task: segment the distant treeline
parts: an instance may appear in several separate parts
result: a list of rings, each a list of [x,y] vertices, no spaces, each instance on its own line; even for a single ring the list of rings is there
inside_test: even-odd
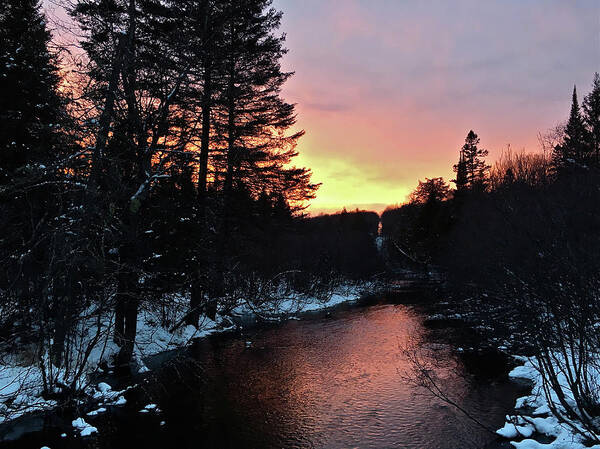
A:
[[[581,108],[574,88],[571,112],[566,122],[539,136],[541,151],[532,153],[513,151],[509,146],[497,161],[490,165],[485,161],[488,151],[480,147],[480,139],[473,131],[469,132],[460,151],[457,164],[453,167],[456,177],[450,181],[456,185],[454,189],[442,178],[427,179],[420,181],[404,206],[386,209],[381,218],[383,235],[406,248],[415,258],[425,263],[443,264],[448,255],[454,261],[455,253],[479,245],[510,229],[512,209],[503,211],[499,216],[502,220],[492,220],[490,207],[498,212],[499,205],[508,201],[518,203],[534,192],[546,198],[554,198],[557,194],[556,190],[569,190],[568,186],[582,182],[581,190],[588,188],[589,177],[594,178],[600,169],[600,76],[595,74],[592,89],[585,97]],[[484,221],[491,228],[479,238],[475,238],[474,225],[482,226]],[[573,207],[584,200],[574,198]],[[453,262],[448,267],[457,267]],[[492,231],[492,226],[499,226]]]

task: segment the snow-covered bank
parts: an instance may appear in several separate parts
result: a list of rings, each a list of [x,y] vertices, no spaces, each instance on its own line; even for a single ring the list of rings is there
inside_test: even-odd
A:
[[[532,383],[532,390],[530,395],[517,399],[515,409],[517,414],[507,417],[507,423],[496,433],[512,441],[511,445],[518,449],[600,449],[600,443],[592,446],[586,444],[586,439],[574,429],[582,429],[581,424],[572,418],[563,423],[553,414],[551,404],[558,407],[559,413],[563,411],[558,400],[557,393],[551,386],[546,383],[534,359],[518,357],[523,364],[513,369],[508,375],[514,379],[526,379]],[[576,408],[575,400],[569,394],[568,384],[565,378],[565,374],[560,373],[558,378],[563,391],[569,404]],[[600,385],[600,372],[591,373],[593,379]],[[535,436],[543,436],[551,442],[545,443],[537,442]]]
[[[144,302],[138,315],[136,343],[134,349],[134,361],[140,374],[149,370],[143,362],[148,357],[162,352],[184,347],[194,340],[219,332],[227,331],[233,327],[231,319],[217,315],[215,321],[203,316],[198,327],[182,325],[173,330],[173,324],[182,322],[190,300],[183,295],[171,295],[162,302]],[[70,374],[64,372],[48,363],[49,357],[44,355],[45,369],[39,367],[34,349],[28,348],[30,354],[24,355],[22,351],[9,354],[1,354],[0,371],[0,423],[11,421],[28,413],[52,410],[60,404],[55,400],[43,400],[44,380],[49,368],[59,384],[69,384]],[[102,370],[101,366],[106,368],[120,349],[112,340],[113,316],[105,315],[100,324],[83,320],[77,334],[77,348],[84,348],[94,340],[100,330],[103,337],[94,344],[84,365],[84,373],[77,382],[77,388],[84,390],[90,403],[97,407],[87,416],[92,417],[103,412],[104,405],[119,405],[125,402],[121,392],[113,392],[104,384],[92,385],[91,380],[94,374]],[[235,316],[259,316],[263,319],[280,320],[295,317],[300,313],[324,309],[357,299],[372,288],[371,283],[358,286],[346,286],[323,298],[310,297],[296,294],[281,295],[277,300],[270,300],[260,307],[242,301],[229,313]],[[78,353],[71,356],[79,357]]]

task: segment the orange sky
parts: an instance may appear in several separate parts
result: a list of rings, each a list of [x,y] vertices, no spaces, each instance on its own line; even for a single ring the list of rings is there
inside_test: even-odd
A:
[[[538,151],[537,136],[568,116],[573,83],[577,84],[580,94],[588,91],[594,71],[600,71],[600,1],[596,0],[401,0],[274,0],[274,6],[284,12],[282,31],[286,33],[289,53],[284,60],[284,69],[297,72],[284,88],[283,97],[297,104],[298,128],[306,130],[306,136],[300,140],[297,164],[313,168],[315,181],[323,184],[309,210],[312,214],[357,208],[381,211],[388,205],[402,203],[421,178],[442,176],[448,180],[453,177],[452,169],[465,136],[471,128],[480,135],[482,146],[490,150],[490,162],[510,143],[513,149]],[[61,0],[45,0],[45,6],[58,5]]]
[[[308,211],[315,213],[357,207],[381,211],[387,205],[403,202],[420,178],[440,176],[450,179],[458,151],[470,129],[478,133],[492,160],[510,143],[513,149],[538,150],[537,133],[548,129],[568,115],[573,84],[577,84],[581,93],[588,91],[594,71],[600,71],[600,1],[508,0],[497,1],[463,0],[449,1],[343,0],[275,0],[275,6],[284,11],[282,31],[287,33],[288,54],[283,66],[297,73],[283,91],[287,99],[298,104],[299,124],[307,133],[300,143],[300,163],[314,169],[314,180],[324,183]]]

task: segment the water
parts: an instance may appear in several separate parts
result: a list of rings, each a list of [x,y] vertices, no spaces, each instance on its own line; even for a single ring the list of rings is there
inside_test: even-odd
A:
[[[473,379],[447,344],[441,344],[424,329],[421,316],[415,309],[402,305],[385,304],[368,307],[349,307],[337,309],[330,315],[318,314],[299,321],[291,321],[275,326],[254,329],[238,338],[222,337],[201,340],[191,351],[192,358],[167,364],[143,386],[145,401],[157,401],[163,410],[160,415],[144,415],[137,412],[143,403],[136,404],[133,397],[126,409],[88,420],[100,428],[100,437],[91,443],[82,442],[80,438],[60,438],[58,430],[40,433],[9,447],[34,447],[37,443],[49,445],[52,449],[86,447],[117,448],[362,448],[451,449],[482,448],[497,438],[407,380],[412,371],[408,358],[416,354],[404,349],[415,346],[428,350],[417,354],[423,363],[430,364],[431,374],[440,377],[444,392],[491,428],[501,427],[519,392],[517,386],[501,380]]]

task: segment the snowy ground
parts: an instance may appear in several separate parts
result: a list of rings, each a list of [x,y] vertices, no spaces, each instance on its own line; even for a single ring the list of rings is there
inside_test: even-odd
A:
[[[219,316],[214,321],[206,317],[202,319],[198,328],[191,326],[182,326],[174,331],[162,325],[165,320],[165,314],[169,315],[169,323],[178,322],[183,316],[189,300],[181,295],[172,295],[166,303],[170,309],[166,313],[164,303],[160,306],[153,304],[145,305],[139,313],[134,359],[139,373],[148,371],[143,360],[147,357],[169,350],[180,348],[190,344],[192,340],[230,329],[230,323]],[[48,367],[44,372],[36,365],[34,356],[27,357],[18,353],[10,355],[0,353],[0,424],[15,419],[28,413],[50,410],[58,405],[56,401],[42,399],[43,376],[48,374]],[[346,302],[358,299],[371,286],[363,284],[361,287],[349,286],[337,289],[336,293],[321,299],[292,294],[282,295],[277,301],[268,301],[268,307],[258,307],[242,302],[234,310],[234,315],[260,315],[263,319],[281,320],[294,317],[300,313],[328,308]],[[93,348],[85,366],[85,374],[76,385],[83,390],[101,406],[87,415],[92,416],[105,412],[104,405],[121,405],[125,403],[123,392],[114,391],[106,384],[93,385],[90,381],[90,376],[99,370],[99,365],[104,361],[110,362],[120,348],[111,339],[112,317],[107,316],[101,325],[104,336]],[[88,344],[96,332],[96,323],[83,322],[78,332],[80,341]],[[84,437],[98,431],[85,422],[84,418],[78,418],[72,422],[74,427]],[[55,368],[51,375],[67,384],[69,375]],[[48,360],[47,354],[43,360]],[[222,323],[229,323],[229,327]]]
[[[507,417],[507,421],[503,428],[499,429],[496,433],[510,440],[512,445],[517,449],[600,449],[600,445],[586,446],[583,437],[575,432],[569,425],[560,423],[550,410],[547,397],[544,393],[543,379],[534,360],[529,358],[519,357],[523,365],[517,367],[510,372],[509,377],[517,379],[527,379],[532,383],[533,387],[530,395],[517,399],[515,407],[517,413],[523,413]],[[551,442],[543,444],[534,439],[538,434],[549,438]],[[556,394],[552,390],[551,395],[554,399],[552,403],[557,404]],[[579,427],[578,422],[570,421],[571,426]],[[567,385],[563,378],[560,384]],[[596,373],[598,378],[600,381],[600,373]],[[573,398],[567,398],[571,403]]]

